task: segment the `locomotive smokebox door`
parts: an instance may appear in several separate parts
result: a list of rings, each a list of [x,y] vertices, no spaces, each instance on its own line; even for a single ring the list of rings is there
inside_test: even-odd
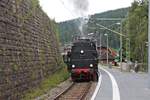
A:
[[[96,48],[96,42],[93,41],[89,39],[80,39],[77,41],[73,42],[73,44],[71,48],[71,52],[69,53],[68,54],[68,59],[70,66],[68,66],[70,70],[71,74],[72,81],[73,80],[90,80],[94,79],[92,80],[97,80],[98,76],[97,72],[98,68],[98,54]]]

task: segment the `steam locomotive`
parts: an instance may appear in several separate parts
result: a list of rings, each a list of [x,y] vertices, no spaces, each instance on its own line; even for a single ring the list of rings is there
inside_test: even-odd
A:
[[[82,80],[87,80],[98,81],[98,54],[96,48],[96,43],[93,41],[89,39],[80,39],[76,41],[72,44],[71,51],[67,53],[67,62],[68,70],[71,74],[71,77],[73,81]]]

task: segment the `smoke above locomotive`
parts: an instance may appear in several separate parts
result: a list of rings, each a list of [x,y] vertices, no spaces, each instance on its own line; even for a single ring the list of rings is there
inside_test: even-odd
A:
[[[69,4],[72,4],[73,9],[73,13],[79,16],[80,16],[79,21],[80,25],[79,23],[78,29],[79,29],[81,34],[80,34],[83,38],[85,35],[83,29],[87,24],[90,17],[88,14],[89,6],[89,1],[87,0],[67,0],[71,3]]]

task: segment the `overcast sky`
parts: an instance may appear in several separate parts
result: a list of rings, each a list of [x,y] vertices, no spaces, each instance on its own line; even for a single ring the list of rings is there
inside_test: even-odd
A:
[[[74,0],[71,1],[72,0],[39,0],[40,2],[40,4],[43,10],[47,13],[49,17],[56,20],[56,22],[58,22],[72,19],[77,17],[82,16],[82,14],[78,14],[76,10],[72,4],[73,3],[70,3]],[[98,13],[103,12],[109,10],[131,6],[131,3],[135,0],[82,0],[83,1],[86,3],[87,1],[88,3],[89,4],[85,4],[88,6],[85,12],[84,11],[84,15]],[[79,2],[80,1],[82,1],[80,0],[78,0]],[[77,1],[75,0],[74,1]]]

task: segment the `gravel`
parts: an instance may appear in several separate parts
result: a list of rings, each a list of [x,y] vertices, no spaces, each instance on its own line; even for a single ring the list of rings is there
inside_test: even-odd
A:
[[[69,77],[69,79],[61,83],[57,86],[49,91],[45,94],[39,97],[35,98],[35,100],[53,100],[56,96],[69,87],[72,83],[71,79]]]
[[[52,89],[45,94],[34,99],[37,100],[54,100],[54,98],[65,90],[73,83],[70,78],[69,79],[61,83],[56,87]],[[84,99],[85,100],[90,100],[90,99],[92,96],[96,87],[97,83],[98,82],[92,82],[92,85],[90,89]]]
[[[96,88],[97,82],[92,82],[92,84],[87,94],[84,99],[85,100],[90,100]]]

